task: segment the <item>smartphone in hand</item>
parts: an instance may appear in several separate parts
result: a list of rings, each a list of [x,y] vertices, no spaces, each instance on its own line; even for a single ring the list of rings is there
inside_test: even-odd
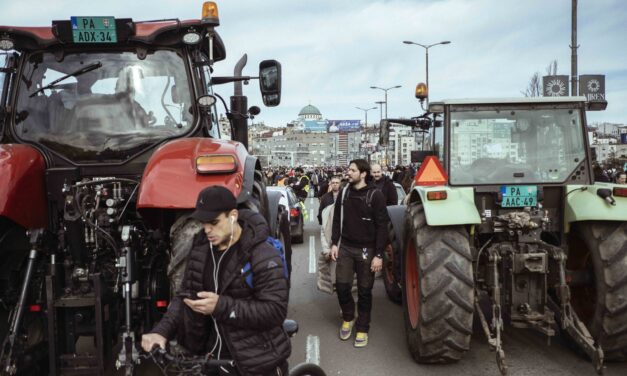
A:
[[[196,292],[191,291],[187,290],[188,291],[182,291],[177,294],[177,296],[181,298],[185,298],[193,300],[199,299]]]

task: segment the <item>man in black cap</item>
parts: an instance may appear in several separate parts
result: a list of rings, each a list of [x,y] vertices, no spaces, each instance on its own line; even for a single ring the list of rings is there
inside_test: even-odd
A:
[[[223,369],[215,375],[287,375],[287,360],[291,351],[291,344],[281,325],[287,316],[288,296],[288,285],[280,255],[266,240],[269,235],[269,229],[262,215],[247,209],[238,210],[235,196],[227,189],[220,186],[212,186],[201,191],[197,199],[196,208],[191,217],[203,223],[203,230],[195,237],[179,292],[172,300],[164,316],[151,332],[142,336],[142,346],[147,352],[156,345],[164,348],[168,340],[176,338],[185,349],[197,355],[209,353],[220,359],[231,359],[235,361],[236,369]],[[244,266],[249,262],[253,278],[252,286],[247,284]]]

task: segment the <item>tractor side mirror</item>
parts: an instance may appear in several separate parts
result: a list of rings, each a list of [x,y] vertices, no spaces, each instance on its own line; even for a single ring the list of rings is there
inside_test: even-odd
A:
[[[259,77],[260,89],[264,105],[270,107],[279,106],[281,94],[281,66],[279,62],[275,60],[263,60],[259,66]]]
[[[379,133],[379,145],[384,146],[388,146],[389,142],[389,132],[390,124],[388,120],[384,119],[383,118],[380,122]]]

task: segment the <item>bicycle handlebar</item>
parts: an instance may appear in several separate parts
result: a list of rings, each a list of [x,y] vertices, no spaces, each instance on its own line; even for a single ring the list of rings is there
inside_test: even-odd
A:
[[[173,355],[164,349],[158,346],[156,346],[148,353],[153,360],[157,362],[174,364],[180,367],[190,367],[205,366],[214,367],[227,366],[234,367],[234,361],[226,359],[216,359],[208,355],[195,356]]]
[[[146,353],[156,363],[161,365],[168,364],[179,368],[180,373],[193,372],[199,368],[210,367],[216,368],[222,366],[234,367],[236,363],[232,360],[220,359],[213,358],[209,355],[196,356],[174,355],[156,345],[151,351]],[[325,372],[318,365],[310,363],[302,363],[290,370],[289,376],[326,376]]]

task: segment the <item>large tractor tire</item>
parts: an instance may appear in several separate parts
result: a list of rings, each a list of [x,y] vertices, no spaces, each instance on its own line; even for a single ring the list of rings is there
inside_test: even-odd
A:
[[[394,302],[400,304],[402,303],[402,296],[400,268],[400,261],[399,257],[400,243],[396,237],[394,230],[390,222],[388,225],[388,243],[383,254],[383,268],[382,270],[384,286],[389,299]]]
[[[627,222],[583,222],[577,224],[574,233],[578,233],[586,246],[585,251],[569,255],[569,262],[578,263],[580,267],[592,272],[593,280],[591,286],[573,288],[572,295],[573,305],[579,317],[585,322],[594,338],[600,345],[604,352],[605,359],[611,361],[627,361]]]
[[[186,261],[192,247],[193,240],[196,234],[202,230],[202,223],[196,220],[190,218],[190,214],[184,214],[177,219],[170,229],[170,239],[171,243],[170,254],[170,259],[167,270],[168,277],[170,281],[170,290],[172,297],[179,291],[186,265]]]
[[[432,227],[427,225],[423,207],[419,202],[408,205],[406,220],[406,237],[403,267],[403,305],[406,333],[409,349],[415,360],[420,363],[449,363],[459,360],[469,349],[472,331],[473,315],[474,284],[472,270],[472,259],[467,231],[461,226],[444,226]]]

